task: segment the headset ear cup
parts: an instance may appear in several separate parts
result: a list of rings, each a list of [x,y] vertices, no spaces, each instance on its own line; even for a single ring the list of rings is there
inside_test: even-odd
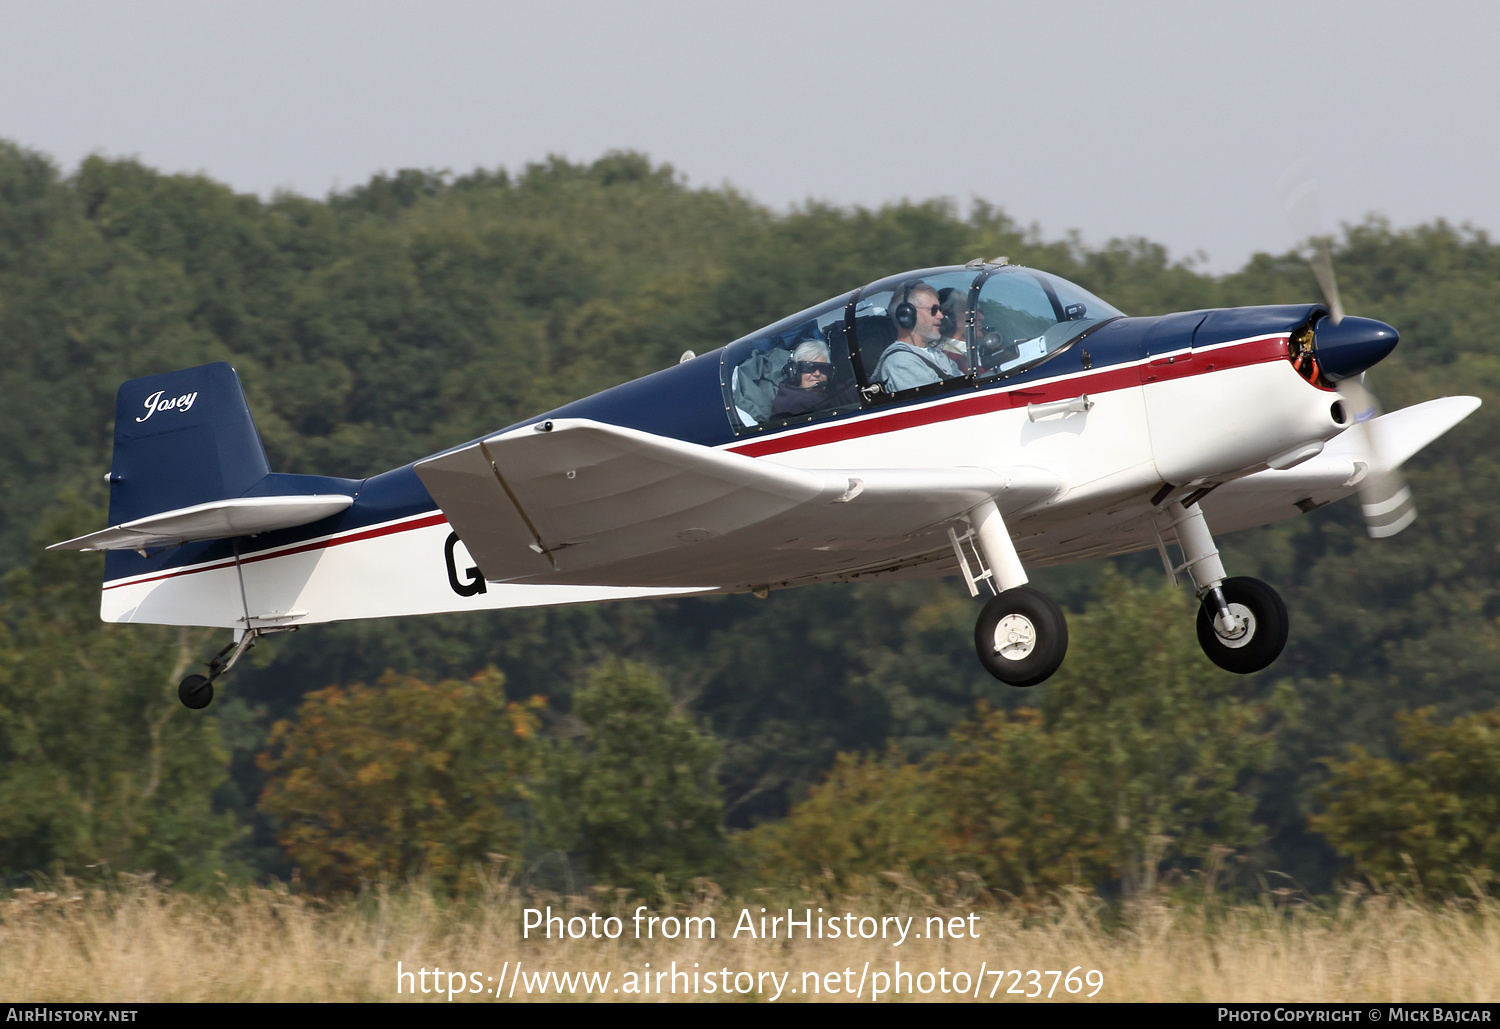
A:
[[[911,329],[915,327],[917,319],[915,306],[906,300],[897,305],[894,311],[894,319],[897,325],[904,329]]]

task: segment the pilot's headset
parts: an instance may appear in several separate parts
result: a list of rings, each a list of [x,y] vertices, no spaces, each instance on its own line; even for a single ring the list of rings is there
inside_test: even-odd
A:
[[[896,325],[902,329],[913,329],[917,322],[917,312],[915,306],[909,300],[910,296],[916,293],[927,292],[936,293],[937,291],[923,281],[918,281],[899,286],[891,298],[890,312]]]

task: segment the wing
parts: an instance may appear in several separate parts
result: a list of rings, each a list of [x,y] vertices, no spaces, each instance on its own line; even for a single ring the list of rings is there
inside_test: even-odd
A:
[[[996,470],[977,468],[805,470],[588,420],[574,419],[540,423],[503,433],[420,462],[415,469],[488,580],[608,585],[745,587],[850,574],[950,552],[946,525],[989,498],[995,498],[1004,514],[1044,501],[1062,486],[1058,475],[1045,469],[1021,467]]]
[[[1207,520],[1217,533],[1264,524],[1301,513],[1356,493],[1369,471],[1372,461],[1357,433],[1344,432],[1329,442],[1317,456],[1287,470],[1267,470],[1225,483],[1202,501]],[[1479,398],[1460,396],[1435,399],[1383,415],[1367,423],[1373,444],[1385,463],[1394,469],[1480,407]]]

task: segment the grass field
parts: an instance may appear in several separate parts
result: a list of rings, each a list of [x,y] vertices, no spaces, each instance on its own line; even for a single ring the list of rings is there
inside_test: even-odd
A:
[[[655,904],[641,914],[652,939],[634,939],[634,906],[610,897],[527,900],[500,882],[468,901],[447,903],[414,886],[330,903],[300,897],[279,888],[250,888],[210,899],[135,881],[109,888],[20,891],[0,905],[0,997],[7,1001],[391,1001],[450,1002],[556,999],[649,1000],[955,1000],[961,992],[982,1002],[1032,1002],[1012,989],[1086,1003],[1099,973],[1098,1001],[1494,1001],[1500,998],[1500,902],[1485,900],[1426,906],[1400,896],[1346,895],[1340,903],[1321,906],[1270,896],[1255,904],[1175,902],[1163,895],[1114,910],[1085,895],[1060,896],[1044,906],[970,907],[896,889],[851,900],[804,898],[726,900],[710,889],[695,898]],[[527,909],[551,905],[553,915],[599,919],[571,923],[574,931],[618,934],[619,938],[556,939],[521,935]],[[760,915],[784,917],[789,902],[799,922],[808,908],[825,938],[787,940],[783,922],[775,939],[760,939]],[[714,918],[714,938],[661,940],[688,916]],[[844,939],[844,928],[873,933],[880,925],[888,938]],[[841,938],[831,939],[828,920],[836,916]],[[557,981],[583,971],[598,978]],[[755,925],[756,939],[743,930],[745,916]],[[909,937],[895,945],[902,923]]]

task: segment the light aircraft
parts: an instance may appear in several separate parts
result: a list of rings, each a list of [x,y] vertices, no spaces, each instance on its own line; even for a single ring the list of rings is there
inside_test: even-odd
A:
[[[1129,317],[1066,279],[997,259],[891,275],[781,320],[716,350],[393,470],[361,480],[272,473],[235,371],[223,362],[131,380],[117,394],[108,528],[54,546],[107,552],[100,616],[106,621],[228,627],[234,637],[201,674],[183,679],[178,696],[191,709],[209,704],[214,682],[263,634],[335,620],[654,597],[767,591],[811,583],[959,574],[972,595],[991,593],[974,630],[979,661],[1001,681],[1023,688],[1043,681],[1062,665],[1069,637],[1060,607],[1028,584],[1027,568],[1157,548],[1172,579],[1185,571],[1200,598],[1197,635],[1209,659],[1232,672],[1252,673],[1274,662],[1288,637],[1288,611],[1267,583],[1226,574],[1212,535],[1277,521],[1361,491],[1370,534],[1393,535],[1416,515],[1396,467],[1476,409],[1477,398],[1448,396],[1381,416],[1360,378],[1398,343],[1396,330],[1375,320],[1341,316],[1336,301]]]

